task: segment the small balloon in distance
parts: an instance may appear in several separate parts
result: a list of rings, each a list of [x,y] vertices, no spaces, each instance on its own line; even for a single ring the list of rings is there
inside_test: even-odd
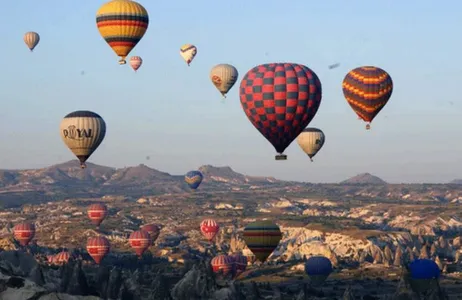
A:
[[[340,63],[334,63],[336,64],[329,65],[328,68],[330,69],[334,69],[340,66]]]

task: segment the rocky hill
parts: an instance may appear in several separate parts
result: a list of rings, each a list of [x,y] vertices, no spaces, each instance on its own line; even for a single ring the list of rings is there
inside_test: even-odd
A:
[[[341,182],[340,184],[348,185],[353,184],[360,184],[379,185],[385,185],[388,183],[386,182],[380,178],[369,173],[362,173]]]
[[[16,170],[0,170],[0,207],[16,207],[26,203],[40,203],[75,198],[95,198],[107,196],[114,196],[131,199],[136,199],[146,196],[154,196],[164,194],[185,194],[191,191],[184,181],[184,175],[175,175],[160,171],[142,164],[137,166],[123,168],[119,169],[88,163],[87,168],[82,170],[77,161],[74,160],[40,169]],[[378,177],[367,173],[361,174],[336,184],[314,184],[279,180],[272,177],[262,177],[250,176],[239,173],[227,166],[220,167],[205,165],[198,168],[204,175],[204,181],[198,190],[205,193],[224,192],[228,194],[235,192],[240,193],[247,191],[250,198],[265,197],[265,193],[271,191],[282,196],[287,193],[302,196],[307,193],[328,198],[358,198],[376,200],[389,199],[395,201],[434,201],[442,203],[462,203],[462,185],[456,184],[388,184]]]
[[[181,193],[191,191],[184,181],[184,175],[174,175],[154,169],[142,164],[137,166],[118,169],[89,163],[86,169],[81,169],[78,162],[74,160],[40,169],[18,170],[0,170],[0,204],[7,207],[11,202],[19,205],[26,202],[49,201],[55,199],[86,197],[101,197],[105,195],[120,195],[136,197],[148,194],[152,195],[170,193]],[[277,180],[271,177],[256,177],[248,176],[235,172],[229,167],[216,167],[207,165],[199,168],[204,173],[204,182],[208,182],[199,188],[205,191],[228,190],[236,186],[240,188],[249,188],[255,185],[288,185],[292,183]]]

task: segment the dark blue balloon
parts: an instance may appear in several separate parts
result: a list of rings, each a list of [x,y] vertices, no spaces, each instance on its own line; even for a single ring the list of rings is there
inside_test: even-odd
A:
[[[198,188],[201,183],[203,179],[203,176],[201,172],[199,171],[189,171],[185,176],[185,181],[189,186],[191,189],[195,190]]]
[[[416,259],[410,264],[410,268],[411,278],[414,279],[426,279],[439,278],[440,274],[440,270],[438,266],[433,260],[427,259]]]
[[[322,275],[327,276],[331,273],[333,269],[331,261],[327,258],[323,256],[313,256],[308,259],[305,264],[305,271],[309,276],[313,276]]]

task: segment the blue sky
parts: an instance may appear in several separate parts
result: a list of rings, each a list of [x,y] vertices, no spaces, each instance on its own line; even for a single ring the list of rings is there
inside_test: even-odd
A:
[[[105,141],[90,159],[91,162],[118,167],[143,164],[175,174],[180,174],[204,164],[227,165],[242,173],[313,182],[335,182],[362,172],[371,172],[391,182],[445,182],[462,176],[461,113],[460,85],[462,81],[461,1],[447,1],[442,6],[433,1],[401,0],[379,1],[340,0],[320,1],[295,0],[287,1],[264,0],[246,1],[140,1],[150,13],[150,26],[145,36],[131,54],[143,56],[144,64],[136,75],[128,66],[118,66],[117,57],[100,36],[95,24],[95,12],[105,1],[80,1],[78,5],[69,1],[42,0],[7,2],[3,19],[8,26],[0,26],[0,33],[3,38],[0,98],[3,104],[0,113],[0,168],[36,168],[73,159],[73,155],[65,146],[59,137],[59,122],[70,111],[85,109],[97,112],[105,119],[108,129]],[[293,62],[305,64],[317,73],[323,85],[323,98],[319,111],[310,125],[322,129],[326,135],[326,143],[312,164],[295,142],[285,152],[289,158],[286,162],[274,160],[275,150],[249,122],[241,107],[237,88],[242,77],[253,66],[269,62]],[[396,84],[392,98],[372,124],[372,130],[366,131],[343,97],[340,84],[349,69],[363,65],[376,65],[388,71]],[[210,68],[219,63],[231,63],[240,71],[240,78],[224,103],[208,77]],[[179,48],[184,42],[198,46],[198,54],[189,69],[180,57]],[[26,31],[38,31],[41,41],[32,55],[21,39]],[[338,68],[329,71],[328,64],[341,63]]]

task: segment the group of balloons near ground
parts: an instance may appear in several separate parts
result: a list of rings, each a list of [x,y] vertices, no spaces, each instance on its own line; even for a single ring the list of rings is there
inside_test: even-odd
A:
[[[239,91],[241,105],[247,117],[257,130],[271,143],[277,152],[276,160],[286,160],[285,149],[296,139],[302,150],[312,159],[324,144],[325,136],[321,129],[307,127],[318,111],[322,97],[322,85],[316,73],[304,65],[295,63],[269,63],[256,66],[247,72],[241,81]],[[126,65],[126,57],[144,36],[148,28],[149,20],[148,12],[140,3],[128,0],[112,0],[102,5],[96,15],[97,28],[103,38],[120,58],[119,64]],[[374,66],[364,66],[353,69],[345,76],[342,86],[345,98],[359,118],[367,123],[366,129],[370,129],[370,124],[390,99],[393,89],[393,82],[390,75],[382,69]],[[85,169],[85,162],[103,141],[106,133],[106,124],[102,117],[94,112],[81,110],[73,112],[65,116],[60,125],[61,136],[64,142],[80,161],[81,167]],[[270,221],[258,221],[248,225],[244,231],[244,240],[257,259],[264,262],[277,246],[282,236],[278,226]],[[234,66],[227,64],[218,64],[211,69],[210,80],[224,97],[234,85],[238,78],[238,71]],[[147,225],[138,231],[132,233],[128,241],[139,256],[153,243],[159,233],[159,228],[154,225]],[[238,273],[242,272],[247,264],[247,258],[243,256],[227,256],[221,255],[212,260],[213,270]],[[307,261],[307,273],[314,278],[326,278],[332,270],[332,266],[327,258],[314,257]],[[99,236],[88,239],[87,250],[98,264],[109,250],[110,245],[106,238]],[[33,236],[35,230],[31,224],[20,224],[15,227],[15,236],[22,244],[26,244]],[[191,44],[185,44],[180,49],[180,54],[189,67],[197,54],[197,47]],[[196,190],[202,182],[203,176],[200,171],[190,171],[185,176],[185,180],[192,190]],[[201,225],[201,231],[211,241],[220,227],[212,220],[204,220]],[[99,204],[88,211],[90,219],[99,225],[106,214],[105,205]],[[424,260],[418,260],[413,263],[419,266],[416,279],[426,279],[434,268],[430,268]],[[40,36],[35,32],[27,32],[23,39],[31,51],[39,44]],[[142,66],[143,60],[138,55],[130,58],[130,66],[136,71]]]
[[[241,253],[234,253],[230,255],[221,254],[214,257],[210,263],[213,271],[220,276],[236,278],[246,270],[249,260],[253,262],[255,258],[263,263],[274,251],[282,238],[282,233],[278,225],[268,220],[252,222],[246,226],[243,233],[243,239],[254,256],[246,257]],[[439,266],[432,260],[426,259],[416,259],[409,266],[410,282],[414,291],[423,292],[436,287],[440,274]],[[147,249],[155,243],[163,226],[156,224],[148,224],[143,226],[138,230],[131,233],[128,240],[131,247],[140,258]],[[333,271],[333,267],[330,260],[323,256],[313,256],[305,261],[305,271],[310,278],[312,286],[321,286]],[[88,238],[86,247],[87,251],[94,261],[99,265],[110,250],[110,242],[103,236],[97,236]],[[13,231],[14,238],[25,248],[35,236],[35,225],[31,223],[21,223],[14,226]],[[99,227],[107,215],[107,206],[102,203],[90,204],[87,210],[88,217],[95,226]],[[219,231],[220,225],[213,219],[209,218],[203,220],[200,225],[200,232],[211,243]],[[74,257],[65,250],[55,255],[47,256],[49,264],[64,264]]]

